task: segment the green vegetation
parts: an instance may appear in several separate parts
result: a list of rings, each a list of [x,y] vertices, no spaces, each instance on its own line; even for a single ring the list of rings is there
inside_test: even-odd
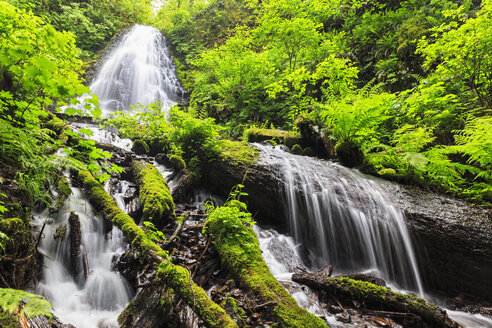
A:
[[[259,296],[265,302],[273,302],[273,313],[277,320],[276,322],[279,327],[327,327],[324,321],[300,307],[297,303],[274,277],[263,259],[256,235],[251,227],[254,223],[250,214],[247,210],[246,204],[240,201],[240,197],[246,194],[240,191],[243,186],[239,185],[234,188],[224,206],[214,208],[212,204],[208,204],[208,218],[204,230],[210,233],[214,238],[214,244],[218,251],[223,265],[227,268],[242,286]]]
[[[412,0],[397,2],[370,1],[362,3],[342,0],[293,2],[285,0],[235,2],[229,1],[196,2],[172,1],[161,10],[155,23],[169,38],[175,53],[178,71],[190,93],[190,112],[199,117],[212,117],[227,130],[221,134],[237,137],[244,129],[250,140],[261,139],[278,143],[281,136],[263,137],[267,131],[256,126],[273,126],[303,131],[303,147],[310,146],[320,155],[337,157],[347,166],[362,166],[366,172],[407,183],[417,184],[466,198],[478,204],[490,205],[492,200],[491,153],[492,60],[491,53],[492,5],[490,1],[475,2]],[[216,33],[206,35],[213,20],[220,20]],[[303,130],[295,125],[299,122],[310,128],[308,139]],[[316,145],[305,142],[316,139]]]
[[[7,323],[11,325],[10,327],[21,327],[20,321],[21,323],[20,317],[25,316],[28,318],[39,316],[45,316],[51,320],[52,316],[52,306],[44,297],[19,290],[3,288],[0,288],[0,323],[3,327]],[[16,321],[11,319],[14,314],[19,318],[18,322],[14,322]]]
[[[67,31],[73,33],[76,39],[76,46],[82,50],[81,55],[84,59],[94,55],[100,50],[105,47],[111,38],[119,31],[136,23],[148,23],[151,18],[151,11],[150,2],[146,0],[129,1],[131,0],[77,1],[55,0],[9,0],[9,2],[19,8],[30,10],[36,15],[48,22],[56,29],[60,31]]]

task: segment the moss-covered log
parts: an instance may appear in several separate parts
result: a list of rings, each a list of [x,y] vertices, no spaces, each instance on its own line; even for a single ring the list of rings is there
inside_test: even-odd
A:
[[[315,290],[322,290],[342,301],[352,302],[354,300],[360,301],[363,306],[368,309],[399,312],[416,314],[431,327],[457,327],[456,323],[449,319],[445,311],[434,304],[427,303],[424,299],[409,295],[406,295],[394,292],[389,289],[369,282],[351,279],[346,277],[329,277],[314,273],[295,273],[292,279],[297,282],[304,284]]]
[[[275,129],[263,129],[254,127],[247,130],[247,137],[249,142],[257,142],[266,141],[270,140],[276,143],[280,143],[284,144],[290,148],[295,144],[300,143],[301,139],[301,135],[298,133],[292,131],[288,131]]]
[[[251,291],[260,297],[264,302],[273,304],[273,312],[279,327],[290,327],[294,328],[301,327],[327,327],[323,320],[300,307],[296,302],[271,273],[263,259],[256,235],[252,229],[244,225],[239,216],[235,215],[234,209],[230,207],[221,207],[214,210],[207,222],[208,230],[214,238],[214,243],[219,253],[222,263],[234,276],[237,281],[246,289]]]
[[[62,207],[67,198],[72,194],[72,189],[71,191],[70,185],[67,179],[63,176],[59,176],[58,179],[56,187],[57,188],[58,196],[59,196],[57,202],[48,210],[52,213],[58,212]]]
[[[89,194],[89,201],[99,210],[105,211],[106,217],[122,231],[131,244],[135,247],[158,268],[158,276],[162,281],[166,283],[166,288],[172,288],[174,291],[209,327],[227,328],[238,327],[231,318],[226,314],[224,310],[210,299],[202,288],[198,286],[191,280],[189,271],[182,267],[174,265],[170,260],[168,254],[151,240],[147,236],[135,223],[132,218],[119,209],[117,205],[111,197],[104,189],[100,183],[87,171],[78,171],[78,177],[86,189]]]
[[[148,220],[158,227],[163,227],[164,225],[173,221],[175,216],[174,212],[175,206],[168,186],[165,180],[156,168],[151,164],[138,161],[134,161],[131,166],[133,174],[138,185],[140,198],[143,208],[143,219]]]

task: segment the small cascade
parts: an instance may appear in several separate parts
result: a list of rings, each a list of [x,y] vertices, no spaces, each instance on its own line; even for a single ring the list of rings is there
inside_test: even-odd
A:
[[[285,207],[285,214],[288,219],[289,229],[295,241],[302,245],[304,256],[313,270],[328,264],[333,264],[336,273],[372,272],[401,289],[416,291],[422,296],[423,290],[416,259],[403,215],[377,183],[365,177],[358,172],[330,162],[318,160],[308,157],[294,155],[279,148],[256,144],[261,151],[261,159],[271,165],[278,167],[283,173],[283,184]]]
[[[175,74],[174,64],[167,48],[164,36],[155,28],[148,26],[136,25],[125,35],[121,42],[110,54],[96,75],[95,79],[90,86],[90,90],[99,97],[101,108],[105,115],[113,111],[129,110],[130,106],[140,104],[146,106],[158,100],[161,104],[161,110],[165,111],[182,98],[184,93]]]
[[[67,200],[63,208],[57,213],[51,215],[47,209],[37,217],[36,223],[39,228],[46,223],[38,250],[44,255],[44,262],[42,278],[36,289],[37,293],[44,295],[53,305],[55,314],[64,322],[72,324],[79,328],[109,328],[118,327],[117,318],[119,314],[129,302],[133,295],[130,285],[122,276],[112,270],[112,266],[115,260],[124,252],[126,245],[121,231],[114,227],[108,231],[104,224],[102,216],[94,211],[80,189],[72,188],[73,193]]]

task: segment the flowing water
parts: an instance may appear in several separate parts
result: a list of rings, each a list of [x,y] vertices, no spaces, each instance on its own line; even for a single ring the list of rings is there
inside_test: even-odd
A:
[[[73,193],[58,213],[50,214],[48,210],[38,215],[35,223],[38,231],[45,225],[39,249],[44,256],[44,265],[41,280],[36,289],[38,293],[43,294],[53,304],[54,312],[63,322],[72,324],[79,328],[93,328],[118,327],[117,317],[133,297],[133,293],[127,281],[111,268],[113,264],[125,249],[126,243],[120,230],[114,227],[108,231],[100,214],[96,213],[79,188],[72,188]],[[90,87],[91,91],[98,95],[104,117],[116,110],[130,110],[132,106],[140,104],[145,106],[155,102],[160,102],[161,111],[166,111],[174,104],[181,99],[184,93],[175,75],[174,66],[167,49],[164,37],[153,27],[137,25],[128,31],[119,44],[108,56],[98,72]],[[129,150],[132,144],[130,140],[120,139],[112,133],[99,129],[96,125],[76,123],[71,125],[74,131],[83,128],[92,130],[93,135],[88,138]],[[70,217],[72,211],[78,215],[80,222],[80,247],[71,246],[70,231],[72,227]],[[124,200],[126,190],[130,184],[122,180],[117,186],[114,198],[120,208],[125,211],[127,206]],[[73,248],[79,248],[78,256],[72,256]],[[73,270],[74,261],[80,270]],[[54,238],[55,234],[64,236],[64,238]]]
[[[120,43],[111,53],[100,69],[90,87],[91,91],[99,97],[101,109],[105,115],[113,111],[129,110],[130,106],[139,104],[146,106],[157,101],[161,103],[161,110],[167,110],[183,97],[184,92],[176,76],[173,62],[167,48],[164,36],[155,28],[148,26],[136,25],[125,35]]]
[[[274,166],[283,173],[283,186],[285,210],[290,232],[296,243],[302,244],[302,252],[312,270],[331,263],[336,273],[372,272],[400,288],[417,292],[423,296],[423,290],[416,259],[403,214],[393,203],[388,195],[373,181],[366,178],[361,174],[355,171],[330,162],[317,160],[309,157],[294,155],[279,148],[256,144],[261,151],[261,159]]]
[[[108,327],[118,327],[117,317],[132,298],[133,293],[127,281],[117,273],[112,270],[112,263],[124,252],[126,245],[121,231],[114,227],[106,231],[102,215],[95,212],[80,189],[72,187],[72,194],[58,213],[50,214],[47,209],[36,218],[38,230],[46,223],[38,250],[44,255],[44,262],[41,282],[37,285],[37,292],[45,296],[53,304],[54,312],[63,322],[72,324],[79,328]],[[80,239],[79,256],[75,257],[80,269],[75,275],[72,268],[73,250],[71,244],[71,230],[74,225],[70,224],[70,212],[76,213],[80,221]],[[55,239],[55,233],[66,230],[63,236]]]

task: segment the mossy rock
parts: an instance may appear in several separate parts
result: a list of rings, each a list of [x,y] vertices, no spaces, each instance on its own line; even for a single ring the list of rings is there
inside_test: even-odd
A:
[[[302,155],[303,151],[302,147],[298,144],[296,144],[292,146],[291,151],[294,154],[298,155]]]
[[[337,157],[341,164],[349,168],[362,166],[364,159],[364,155],[360,147],[357,143],[350,141],[345,141],[335,146],[335,152]]]
[[[148,145],[145,140],[140,139],[136,139],[138,140],[135,140],[132,147],[132,151],[136,153],[134,154],[141,155],[148,154],[150,150]]]
[[[231,162],[236,165],[237,164],[245,166],[249,166],[253,164],[257,161],[259,154],[257,149],[249,146],[246,142],[233,141],[229,140],[220,140],[219,144],[222,150],[219,156],[219,160],[226,162]]]
[[[304,156],[313,157],[315,155],[313,150],[311,149],[313,148],[307,147],[306,148],[305,147],[303,151],[302,149],[302,155]]]
[[[248,142],[253,142],[272,141],[277,144],[284,144],[290,147],[294,144],[300,142],[300,136],[297,132],[275,129],[266,129],[256,128],[252,127],[246,131],[246,135]]]
[[[169,159],[170,162],[172,166],[175,170],[180,171],[184,170],[186,168],[186,164],[182,157],[178,155],[171,155]]]
[[[378,171],[377,174],[383,177],[390,178],[397,176],[397,173],[395,169],[391,168],[385,168]]]

